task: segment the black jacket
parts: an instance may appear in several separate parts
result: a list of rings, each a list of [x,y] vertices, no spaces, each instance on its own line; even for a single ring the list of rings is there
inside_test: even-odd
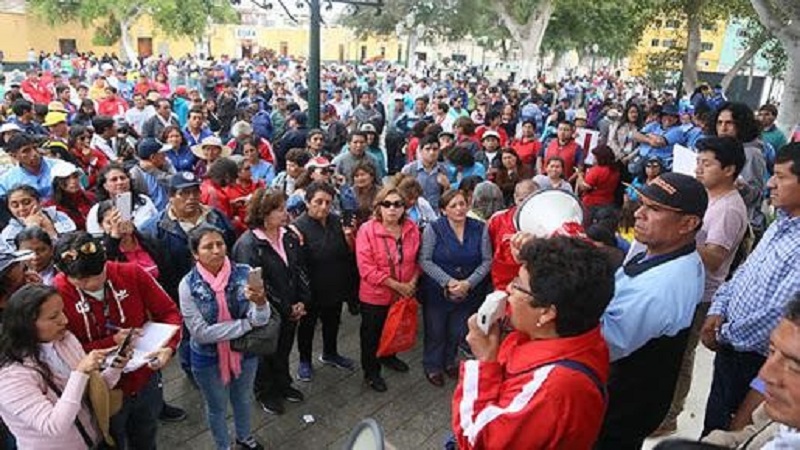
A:
[[[300,246],[300,241],[293,231],[287,230],[283,238],[283,242],[288,264],[284,264],[283,260],[268,242],[258,239],[251,230],[247,230],[237,241],[234,245],[231,254],[231,259],[238,263],[247,264],[254,268],[258,267],[262,268],[262,274],[268,299],[282,315],[285,320],[291,312],[291,306],[299,302],[308,303],[311,295],[308,275],[303,253]]]
[[[303,236],[304,243],[302,248],[308,271],[310,282],[312,304],[330,306],[336,303],[351,300],[356,291],[358,279],[354,253],[350,249],[345,239],[339,216],[331,213],[326,220],[325,227],[318,221],[309,217],[307,213],[303,213],[294,223]]]

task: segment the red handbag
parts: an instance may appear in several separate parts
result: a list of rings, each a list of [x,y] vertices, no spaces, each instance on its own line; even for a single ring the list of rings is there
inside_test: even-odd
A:
[[[383,328],[377,353],[378,357],[388,356],[411,349],[415,343],[418,325],[417,316],[418,302],[413,298],[402,298],[391,305]]]

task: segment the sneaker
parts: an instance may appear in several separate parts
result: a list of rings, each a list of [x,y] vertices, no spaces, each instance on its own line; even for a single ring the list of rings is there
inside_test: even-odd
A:
[[[185,420],[187,416],[186,412],[182,409],[178,407],[170,405],[164,402],[162,409],[159,415],[159,419],[164,422],[171,422],[169,423],[179,422]]]
[[[406,363],[401,360],[396,356],[389,356],[391,357],[381,358],[379,360],[380,363],[390,369],[401,373],[405,373],[409,371],[409,367]]]
[[[335,355],[329,355],[331,356],[322,355],[319,357],[319,361],[326,365],[327,365],[341,369],[353,370],[355,369],[355,365],[354,361],[350,359],[337,354]]]
[[[300,361],[298,366],[297,379],[304,382],[310,382],[313,377],[313,368],[310,361]]]
[[[384,379],[379,376],[374,376],[376,377],[365,378],[365,382],[375,391],[381,393],[387,391],[387,386]]]
[[[285,412],[285,408],[281,399],[279,398],[266,398],[264,399],[259,399],[258,401],[263,411],[269,414],[274,415],[281,415]]]
[[[298,403],[304,401],[304,394],[299,390],[295,388],[290,386],[285,389],[283,393],[283,396],[285,400],[291,403]]]
[[[236,445],[237,449],[250,450],[264,450],[264,448],[252,435],[244,440],[236,439]]]

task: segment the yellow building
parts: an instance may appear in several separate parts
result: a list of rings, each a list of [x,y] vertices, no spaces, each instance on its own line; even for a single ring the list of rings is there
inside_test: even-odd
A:
[[[28,50],[63,53],[71,51],[120,54],[120,46],[99,46],[92,43],[93,29],[77,23],[67,23],[51,26],[37,17],[25,13],[24,9],[0,8],[0,40],[6,62],[26,62]],[[258,25],[212,25],[207,36],[211,54],[217,56],[225,54],[238,58],[265,49],[270,49],[281,55],[306,56],[309,48],[309,32],[307,26],[287,27],[270,27]],[[321,57],[323,61],[358,61],[379,58],[395,61],[406,58],[403,44],[395,37],[359,39],[352,31],[338,26],[323,26],[321,33]],[[149,18],[144,17],[132,27],[132,44],[140,55],[165,54],[176,56],[196,53],[197,47],[190,39],[172,39],[154,29]]]
[[[672,18],[658,18],[646,28],[638,45],[631,56],[629,70],[631,76],[644,76],[647,70],[648,61],[651,56],[677,48],[685,48],[687,39],[687,28],[686,21]],[[698,61],[698,71],[715,72],[720,62],[727,22],[720,20],[709,26],[704,26],[701,30],[701,51]],[[674,70],[679,70],[681,65],[677,65]]]

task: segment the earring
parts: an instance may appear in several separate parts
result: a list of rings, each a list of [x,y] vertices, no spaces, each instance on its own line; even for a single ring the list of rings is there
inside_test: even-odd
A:
[[[537,322],[536,326],[538,327],[542,327],[543,324],[541,322]]]

